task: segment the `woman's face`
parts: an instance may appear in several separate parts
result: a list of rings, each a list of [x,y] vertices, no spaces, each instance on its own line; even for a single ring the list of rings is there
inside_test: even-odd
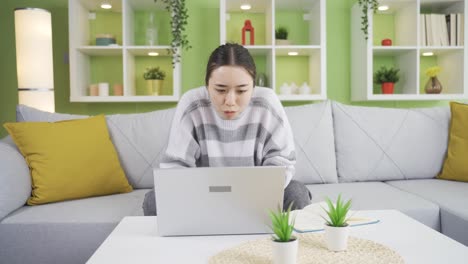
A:
[[[253,79],[243,67],[237,66],[222,66],[212,71],[211,75],[208,82],[208,90],[212,104],[214,105],[216,111],[221,117],[221,118],[229,120],[234,119],[240,115],[247,107],[251,99],[253,91]]]

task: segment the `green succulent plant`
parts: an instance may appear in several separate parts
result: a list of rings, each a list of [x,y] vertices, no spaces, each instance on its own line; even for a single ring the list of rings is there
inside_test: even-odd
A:
[[[344,227],[348,225],[346,220],[348,220],[347,215],[351,206],[351,199],[346,202],[341,200],[341,193],[338,197],[335,206],[332,202],[328,197],[324,198],[328,206],[328,210],[324,209],[328,216],[328,219],[324,218],[326,222],[327,225],[335,227]]]
[[[387,69],[384,65],[381,68],[374,73],[374,83],[379,84],[385,83],[388,82],[395,83],[399,81],[399,69],[398,69],[391,67]]]
[[[166,73],[159,68],[161,67],[149,67],[151,68],[147,68],[143,75],[144,79],[147,80],[164,80],[166,76]]]
[[[286,211],[283,211],[278,205],[278,209],[275,211],[269,211],[269,215],[272,222],[271,228],[274,233],[273,240],[279,242],[287,242],[292,241],[296,239],[292,234],[294,226],[295,218],[290,220],[291,214],[291,210],[293,203],[291,203]]]
[[[275,38],[277,39],[281,39],[286,40],[288,37],[288,32],[287,28],[280,26],[275,30]]]

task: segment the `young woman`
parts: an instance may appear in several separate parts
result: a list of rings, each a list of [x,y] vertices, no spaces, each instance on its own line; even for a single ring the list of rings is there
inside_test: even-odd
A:
[[[206,86],[188,91],[179,101],[173,121],[167,149],[159,168],[188,167],[268,166],[285,166],[287,170],[283,203],[285,208],[294,200],[293,209],[300,209],[310,203],[311,195],[307,188],[301,183],[292,179],[295,171],[294,166],[296,161],[293,136],[286,114],[277,96],[270,88],[255,87],[256,68],[253,59],[246,48],[237,44],[226,44],[220,46],[212,52],[207,65],[205,80]],[[156,215],[154,190],[146,194],[143,206],[145,215]]]

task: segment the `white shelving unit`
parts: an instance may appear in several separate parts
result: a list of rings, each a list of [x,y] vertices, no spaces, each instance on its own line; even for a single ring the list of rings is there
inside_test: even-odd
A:
[[[420,14],[447,14],[456,13],[467,14],[468,5],[462,0],[380,0],[380,5],[390,6],[388,11],[379,11],[375,14],[369,11],[369,18],[368,39],[366,40],[361,29],[361,9],[357,3],[352,7],[351,22],[351,79],[352,101],[417,100],[447,100],[466,99],[468,95],[468,54],[464,45],[447,46],[427,46],[422,41],[422,23],[420,19]],[[373,73],[383,65],[400,69],[400,81],[395,84],[395,94],[381,94],[380,87],[373,83]],[[431,66],[440,66],[443,70],[437,75],[443,87],[441,94],[425,94],[424,86],[428,78],[425,74],[426,69]],[[380,41],[387,36],[391,36],[393,46],[381,46]],[[434,54],[432,58],[421,55],[429,51]],[[464,36],[467,36],[467,23],[465,19],[464,26]]]
[[[70,102],[142,102],[179,101],[181,86],[181,68],[180,63],[176,63],[174,69],[171,63],[173,55],[169,52],[170,46],[169,39],[163,45],[147,46],[142,35],[142,17],[148,12],[154,12],[161,15],[166,12],[160,1],[156,3],[152,0],[111,0],[105,1],[112,5],[112,9],[106,11],[100,7],[101,2],[92,0],[69,0],[69,28],[70,62]],[[145,95],[145,84],[142,76],[144,71],[143,66],[160,66],[166,73],[162,94],[158,96]],[[108,82],[110,86],[110,96],[89,96],[89,89],[90,83]],[[95,46],[95,34],[110,33],[115,33],[118,46]],[[112,84],[123,84],[123,96],[112,96]],[[170,24],[156,24],[159,33],[165,26],[170,32]],[[152,57],[148,56],[148,52],[156,52],[160,55]]]
[[[267,86],[275,90],[282,101],[302,101],[323,100],[327,98],[326,87],[326,17],[325,0],[220,0],[220,43],[235,42],[241,44],[241,30],[246,19],[251,19],[255,32],[255,43],[251,46],[247,36],[245,46],[253,56],[257,66],[257,73],[261,72],[267,75],[268,82]],[[292,84],[293,81],[299,87],[305,82],[310,88],[310,92],[303,94],[299,91],[288,94],[281,94],[280,87],[283,83]],[[280,26],[286,27],[290,33],[288,39],[292,42],[288,45],[275,45],[275,28]],[[244,4],[251,4],[251,10],[241,10],[240,6]],[[288,55],[289,52],[298,52],[295,56]]]

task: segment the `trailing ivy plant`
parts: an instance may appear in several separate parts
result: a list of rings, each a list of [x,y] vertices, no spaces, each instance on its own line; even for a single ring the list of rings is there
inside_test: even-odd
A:
[[[368,38],[368,11],[372,9],[374,14],[377,10],[379,5],[378,0],[358,0],[358,3],[361,8],[362,11],[361,24],[362,25],[361,30],[363,31],[366,41]]]
[[[172,52],[173,56],[172,63],[174,68],[177,62],[180,62],[180,55],[179,48],[182,49],[189,50],[191,47],[188,40],[187,36],[185,33],[188,17],[188,11],[186,7],[185,0],[160,0],[165,4],[165,8],[171,15],[171,28],[172,36],[171,47],[170,51]],[[159,1],[155,0],[153,1],[155,2]]]

